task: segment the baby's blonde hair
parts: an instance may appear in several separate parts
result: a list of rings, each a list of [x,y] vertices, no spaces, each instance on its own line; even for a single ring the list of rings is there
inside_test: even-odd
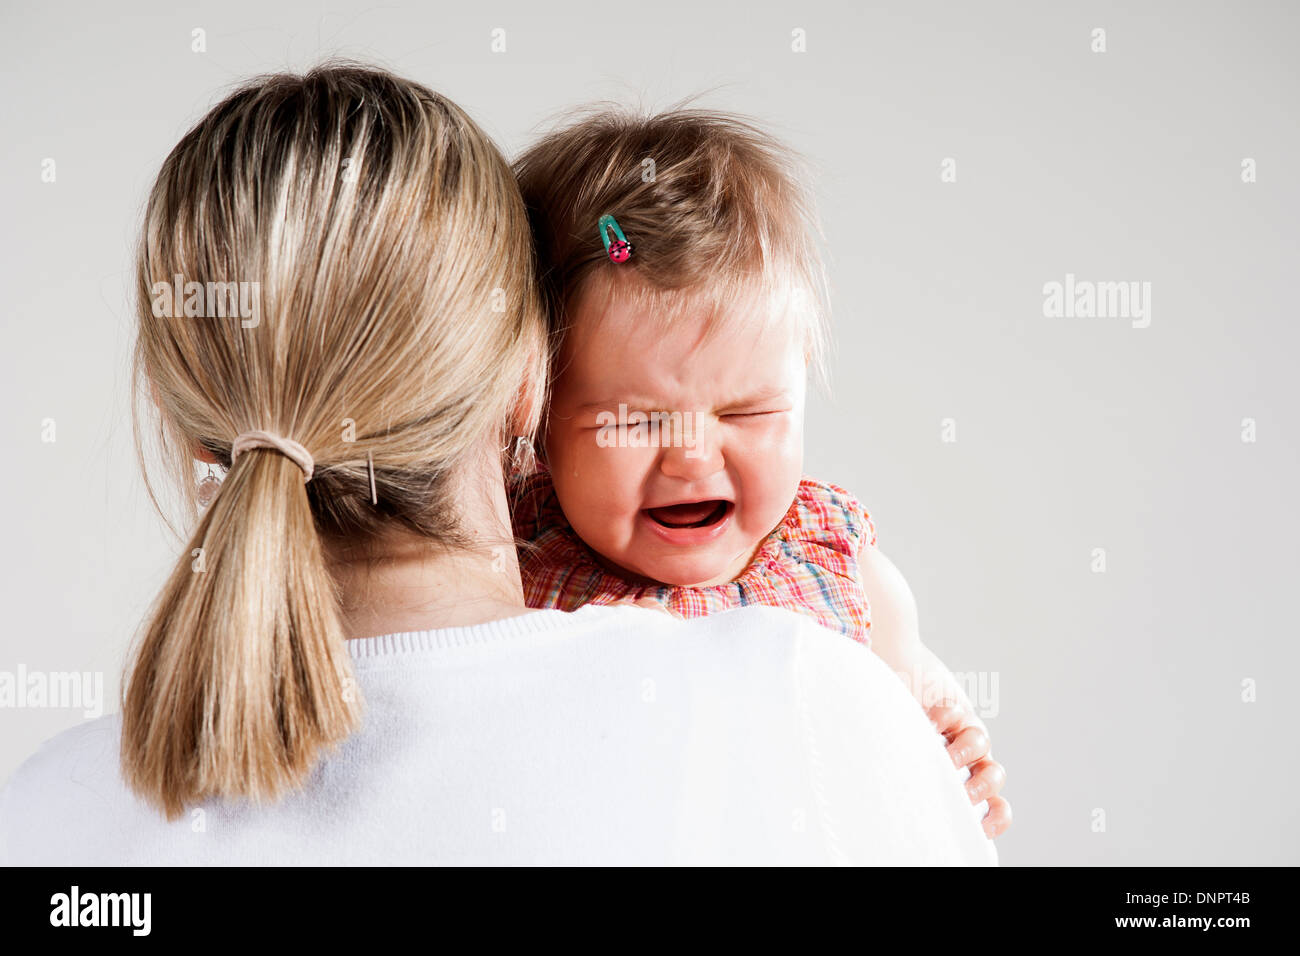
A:
[[[126,781],[171,819],[205,797],[274,799],[303,782],[323,752],[355,730],[360,713],[325,546],[332,540],[363,547],[397,524],[447,548],[467,546],[471,534],[456,521],[468,462],[539,408],[544,397],[546,332],[525,212],[510,168],[488,137],[453,103],[424,87],[373,68],[330,63],[303,75],[272,75],[247,84],[210,111],[168,155],[149,198],[138,261],[137,395],[152,393],[159,411],[159,439],[191,490],[196,442],[230,470],[201,518],[143,629],[123,701],[122,760]],[[155,286],[176,277],[199,282],[258,282],[256,324],[236,318],[156,317]],[[300,442],[316,460],[311,480],[288,456],[256,447],[231,460],[232,439],[259,428]]]
[[[827,278],[819,246],[821,236],[803,159],[750,120],[730,113],[680,107],[648,117],[622,107],[597,105],[543,136],[516,160],[515,169],[533,229],[551,324],[553,346],[557,351],[572,320],[574,302],[585,295],[632,295],[668,324],[685,308],[703,305],[716,320],[737,303],[757,299],[782,309],[792,306],[804,332],[806,353],[816,376],[825,380],[828,318]],[[610,262],[598,231],[598,220],[605,214],[614,216],[635,251],[626,264]]]

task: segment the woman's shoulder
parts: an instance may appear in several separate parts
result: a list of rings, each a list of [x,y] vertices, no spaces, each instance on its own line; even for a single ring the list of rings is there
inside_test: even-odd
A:
[[[45,741],[12,775],[4,789],[4,793],[8,794],[16,790],[22,792],[55,779],[73,779],[85,782],[94,782],[104,777],[111,768],[116,776],[117,761],[121,722],[119,714],[110,714],[80,723],[59,733]]]
[[[121,836],[123,829],[122,807],[134,803],[121,778],[119,766],[120,716],[112,714],[79,724],[50,738],[14,772],[0,792],[0,861],[7,865],[66,863],[89,863],[96,856],[96,848]]]

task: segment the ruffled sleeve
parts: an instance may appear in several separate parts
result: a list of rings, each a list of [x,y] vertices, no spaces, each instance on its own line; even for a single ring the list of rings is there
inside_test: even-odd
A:
[[[805,477],[801,482],[795,504],[795,512],[788,524],[788,536],[806,546],[840,556],[851,561],[856,569],[856,559],[862,548],[876,546],[876,529],[869,514],[858,499],[841,486]]]

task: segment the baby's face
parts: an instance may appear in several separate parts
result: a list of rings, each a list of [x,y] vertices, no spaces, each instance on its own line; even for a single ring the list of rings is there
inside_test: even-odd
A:
[[[574,531],[607,562],[625,574],[667,584],[701,586],[729,582],[745,570],[763,539],[781,522],[794,500],[801,475],[807,366],[796,323],[785,319],[726,327],[705,337],[705,312],[692,311],[665,334],[651,316],[627,300],[595,301],[591,295],[579,301],[558,367],[547,425],[546,453],[559,502]]]

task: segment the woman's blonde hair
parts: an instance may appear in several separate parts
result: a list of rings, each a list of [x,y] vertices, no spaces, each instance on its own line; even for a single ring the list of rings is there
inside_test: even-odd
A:
[[[137,393],[154,395],[162,447],[192,490],[196,442],[229,469],[214,500],[203,512],[142,633],[123,697],[122,763],[128,784],[172,819],[206,797],[272,800],[301,784],[323,753],[354,730],[360,715],[325,545],[332,540],[360,546],[398,524],[444,547],[468,547],[472,530],[458,525],[456,501],[468,463],[490,439],[505,445],[512,421],[535,426],[545,387],[545,329],[525,212],[509,166],[487,136],[453,103],[424,87],[373,68],[329,63],[306,74],[260,77],[225,99],[189,131],[166,159],[149,198],[138,261],[139,329],[135,360]],[[295,462],[271,448],[253,448],[230,460],[235,436],[260,428],[299,442],[316,461],[310,482]],[[244,291],[255,315],[225,308],[222,288]],[[218,287],[215,318],[210,283]]]

